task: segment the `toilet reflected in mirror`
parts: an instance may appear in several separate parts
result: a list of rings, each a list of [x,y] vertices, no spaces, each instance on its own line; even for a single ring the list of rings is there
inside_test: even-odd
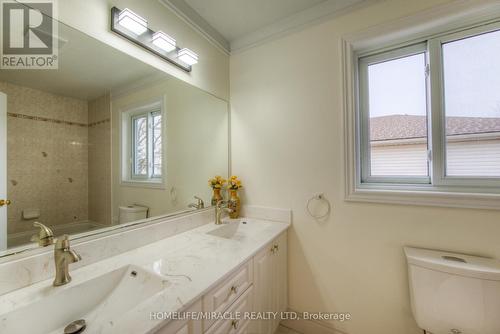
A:
[[[144,206],[134,205],[131,205],[127,206],[120,206],[119,209],[119,224],[121,224],[142,220],[148,218],[148,216],[149,208],[148,208]]]

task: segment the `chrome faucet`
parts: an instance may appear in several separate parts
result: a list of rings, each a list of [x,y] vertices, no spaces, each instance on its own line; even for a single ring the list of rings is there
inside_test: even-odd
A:
[[[57,239],[55,246],[54,253],[55,264],[56,274],[55,279],[53,283],[54,286],[59,286],[67,284],[71,281],[71,277],[69,274],[68,264],[77,262],[81,260],[81,256],[73,250],[70,249],[70,242],[67,235],[63,235],[62,237]]]
[[[233,212],[233,210],[227,207],[227,202],[220,200],[222,201],[218,201],[215,207],[215,224],[217,225],[221,225],[222,223],[221,219],[223,211],[224,212],[231,213]]]
[[[188,206],[189,208],[202,209],[206,206],[204,206],[204,201],[199,197],[198,196],[194,196],[194,197],[197,201],[197,203],[190,203]]]

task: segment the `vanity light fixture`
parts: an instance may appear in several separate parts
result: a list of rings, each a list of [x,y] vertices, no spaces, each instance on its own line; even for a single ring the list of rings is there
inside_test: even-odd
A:
[[[154,33],[152,39],[152,43],[158,47],[166,52],[170,52],[176,49],[176,40],[170,36],[160,31]]]
[[[115,6],[111,10],[111,31],[146,49],[152,53],[188,72],[191,72],[192,66],[198,62],[198,55],[192,51],[186,48],[182,48],[177,47],[175,39],[167,34],[161,31],[156,32],[148,28],[148,21],[127,8],[121,10]]]
[[[182,48],[178,53],[178,58],[182,61],[190,65],[194,65],[194,64],[198,63],[198,55],[194,52],[191,50],[187,48]]]
[[[148,26],[147,20],[143,18],[126,7],[125,9],[119,12],[117,23],[126,29],[132,32],[137,35],[141,35],[148,30]]]

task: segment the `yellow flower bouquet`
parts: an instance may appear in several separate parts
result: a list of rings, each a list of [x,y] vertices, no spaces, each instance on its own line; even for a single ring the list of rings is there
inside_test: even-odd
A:
[[[222,188],[227,181],[227,180],[223,178],[220,176],[216,176],[213,178],[209,179],[208,183],[211,188],[214,189],[222,189]]]
[[[213,192],[211,200],[211,205],[214,206],[220,201],[224,200],[221,193],[221,189],[225,186],[223,185],[228,181],[220,176],[216,176],[213,178],[209,179],[208,183],[209,185],[213,190]]]
[[[229,214],[230,218],[231,218],[235,219],[239,217],[241,208],[241,201],[237,193],[239,189],[243,188],[241,180],[239,180],[237,176],[231,176],[231,177],[228,184],[228,188],[230,195],[230,197],[228,201],[228,208],[232,210]]]
[[[231,176],[230,181],[229,179],[228,189],[231,190],[238,190],[243,187],[242,182],[239,180],[237,176]]]

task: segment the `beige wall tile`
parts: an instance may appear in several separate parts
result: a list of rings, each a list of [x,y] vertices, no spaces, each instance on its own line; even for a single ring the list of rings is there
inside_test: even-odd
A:
[[[22,212],[26,209],[40,209],[40,221],[49,225],[65,224],[75,221],[88,221],[88,127],[40,120],[18,118],[9,116],[7,121],[8,153],[8,194],[13,203],[8,209],[8,233],[12,233],[33,230],[32,224],[33,220],[22,220]],[[19,114],[87,124],[88,115],[86,101],[56,95],[0,81],[0,89],[7,94],[8,108],[9,114]]]

